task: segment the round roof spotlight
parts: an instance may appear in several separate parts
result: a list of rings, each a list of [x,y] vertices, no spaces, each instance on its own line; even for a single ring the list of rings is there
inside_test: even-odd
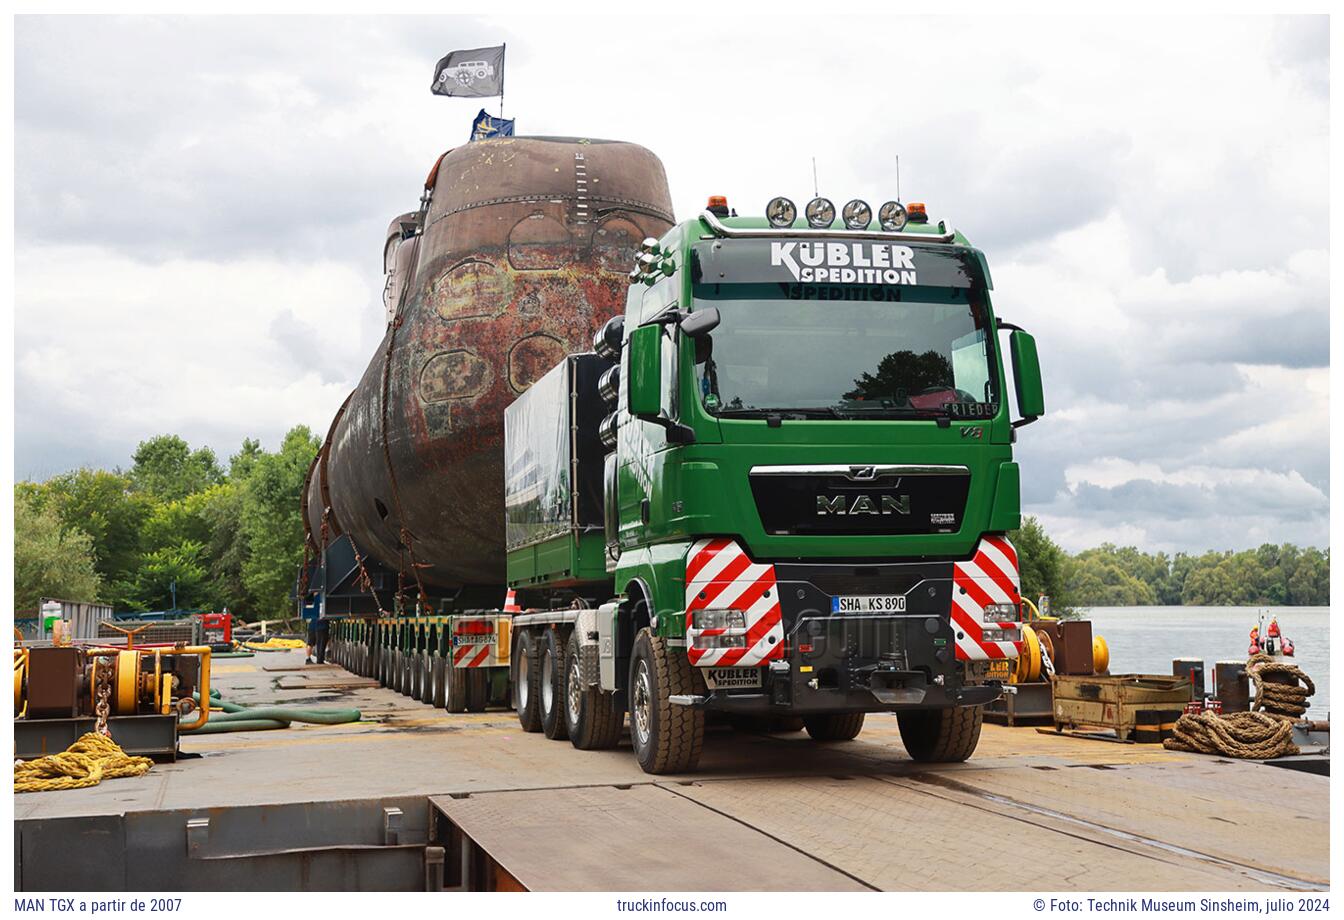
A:
[[[659,243],[657,239],[652,237],[646,237],[641,243],[639,248],[641,253],[651,253],[655,254],[659,252]]]
[[[790,227],[795,222],[797,215],[796,207],[790,199],[780,196],[770,200],[766,207],[765,214],[772,227],[779,228]]]
[[[866,229],[871,221],[872,213],[870,206],[862,200],[855,199],[848,202],[842,210],[842,218],[847,228],[853,230]]]
[[[880,207],[878,215],[880,226],[887,231],[900,231],[905,227],[908,217],[905,207],[898,201],[888,201]]]
[[[640,269],[645,273],[655,271],[658,265],[659,261],[658,257],[651,253],[645,253],[638,258],[637,262]]]
[[[836,213],[833,203],[826,198],[818,197],[810,201],[805,208],[805,215],[810,226],[816,229],[829,228],[834,221]]]

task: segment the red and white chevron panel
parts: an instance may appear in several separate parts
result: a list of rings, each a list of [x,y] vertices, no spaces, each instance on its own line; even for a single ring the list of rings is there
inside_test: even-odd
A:
[[[971,561],[953,563],[953,600],[951,612],[952,626],[961,637],[956,640],[956,656],[958,660],[1013,659],[1019,656],[1021,642],[982,641],[982,627],[987,626],[1012,627],[1017,621],[989,624],[983,623],[983,607],[993,603],[1020,603],[1020,584],[1017,554],[1010,541],[1002,536],[981,537]]]
[[[497,644],[499,636],[498,625],[493,617],[468,619],[455,619],[453,623],[452,644],[452,667],[478,668],[491,666],[495,663]]]
[[[686,637],[688,658],[692,665],[708,667],[755,666],[783,657],[783,622],[773,565],[754,563],[736,542],[727,537],[697,540],[688,552],[686,574]],[[745,628],[695,630],[692,626],[692,612],[703,609],[732,609],[745,611]],[[695,649],[695,638],[702,635],[745,635],[745,647]]]

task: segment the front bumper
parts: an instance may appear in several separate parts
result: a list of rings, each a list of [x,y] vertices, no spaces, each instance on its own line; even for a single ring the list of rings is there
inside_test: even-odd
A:
[[[950,616],[955,594],[954,561],[920,561],[871,565],[780,563],[772,565],[783,636],[777,651],[759,669],[761,687],[746,689],[711,688],[706,695],[680,702],[725,712],[780,715],[862,711],[877,712],[982,705],[1000,697],[1008,677],[1001,658],[994,679],[990,678],[991,661],[964,660],[957,649],[967,641],[963,628]],[[901,595],[906,609],[896,614],[861,615],[832,613],[832,597],[847,595]]]

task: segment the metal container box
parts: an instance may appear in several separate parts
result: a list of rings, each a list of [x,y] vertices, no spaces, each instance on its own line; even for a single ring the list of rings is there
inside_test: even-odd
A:
[[[1160,675],[1132,675],[1082,676],[1058,675],[1054,682],[1054,721],[1057,729],[1095,728],[1114,730],[1119,740],[1128,740],[1135,728],[1139,711],[1154,711],[1175,713],[1167,721],[1174,722],[1189,699],[1189,683],[1183,678]]]

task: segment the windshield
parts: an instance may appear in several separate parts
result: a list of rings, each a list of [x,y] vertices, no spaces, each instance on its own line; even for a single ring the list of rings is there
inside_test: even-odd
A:
[[[695,307],[718,307],[722,320],[711,336],[698,342],[696,373],[698,391],[706,411],[724,417],[761,415],[771,412],[807,418],[954,416],[968,418],[990,418],[997,409],[996,378],[985,316],[974,291],[966,288],[837,286],[772,283],[696,285]]]

